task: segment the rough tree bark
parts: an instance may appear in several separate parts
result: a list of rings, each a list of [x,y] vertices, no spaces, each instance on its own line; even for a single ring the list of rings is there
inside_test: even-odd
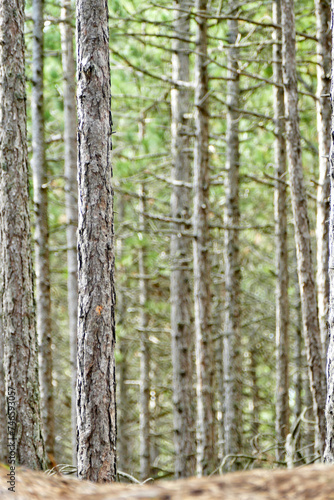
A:
[[[209,130],[208,97],[207,48],[207,21],[205,17],[196,17],[196,44],[195,67],[195,133],[194,156],[194,174],[193,178],[194,198],[193,226],[194,232],[193,246],[194,264],[194,298],[195,320],[196,350],[197,404],[197,474],[201,476],[212,472],[215,466],[215,429],[213,401],[214,362],[210,323],[211,314],[210,307],[211,301],[210,280],[209,243],[208,214],[209,210],[209,177],[208,150]],[[196,12],[206,14],[207,0],[196,0],[195,4]]]
[[[325,441],[326,431],[324,412],[326,392],[325,381],[325,376],[323,368],[319,326],[311,247],[309,224],[305,189],[303,179],[298,104],[298,96],[296,63],[294,4],[293,0],[282,0],[283,57],[283,74],[285,94],[286,127],[287,147],[292,204],[295,229],[295,237],[297,256],[298,275],[302,307],[303,328],[305,337],[309,374],[313,400],[314,411],[319,442],[318,446],[322,453]]]
[[[64,159],[66,216],[67,222],[66,230],[67,244],[67,255],[68,277],[67,282],[70,349],[71,373],[72,399],[71,417],[72,431],[72,448],[73,464],[76,464],[76,450],[77,446],[76,439],[76,401],[77,327],[78,302],[77,269],[77,238],[76,233],[78,222],[78,197],[77,174],[77,140],[76,95],[75,66],[73,46],[73,29],[70,23],[73,17],[71,5],[71,0],[62,0],[61,18],[65,21],[60,26],[62,50],[62,61],[64,80],[63,90],[64,108],[64,137],[65,155]]]
[[[330,209],[329,232],[329,272],[330,288],[329,319],[329,327],[330,331],[329,344],[327,358],[327,390],[326,413],[327,434],[326,435],[326,446],[324,456],[324,461],[330,463],[334,463],[334,118],[332,112],[331,129],[331,140],[329,160],[330,162]],[[334,85],[332,84],[330,90],[332,107],[334,110]],[[334,0],[331,0],[331,12],[332,24],[334,21]],[[334,63],[333,65],[334,54],[332,54],[332,79],[333,73]],[[332,42],[334,46],[334,31],[332,31]]]
[[[317,286],[318,308],[320,331],[321,339],[323,350],[323,358],[325,361],[328,344],[328,322],[329,286],[328,264],[329,254],[328,226],[329,210],[330,181],[329,174],[329,162],[328,158],[330,147],[330,135],[329,131],[331,120],[331,105],[328,97],[330,90],[331,56],[331,35],[330,24],[331,14],[329,1],[315,0],[317,27],[317,36],[318,40],[317,47],[318,58],[317,73],[318,82],[317,89],[317,119],[319,154],[319,182],[317,192],[317,224],[316,228],[317,242]]]
[[[114,348],[115,344],[115,324],[114,317],[115,299],[114,276],[113,212],[112,168],[111,163],[111,138],[112,130],[109,51],[108,8],[105,0],[77,0],[78,128],[78,178],[79,184],[78,279],[79,302],[78,323],[78,375],[77,398],[78,452],[78,477],[97,482],[108,482],[116,480],[116,420]]]
[[[284,116],[285,112],[284,103],[284,89],[274,85],[275,146],[275,164],[277,180],[275,184],[275,233],[276,255],[276,271],[277,275],[276,288],[276,418],[275,423],[277,447],[275,456],[278,461],[284,460],[286,438],[289,431],[289,385],[288,370],[289,358],[288,335],[289,313],[288,284],[288,260],[287,237],[286,190],[285,178],[286,172],[286,146],[284,134],[285,127]],[[282,67],[282,33],[280,28],[274,30],[275,43],[273,47],[273,74],[275,83],[282,85],[283,80]],[[277,25],[281,25],[281,0],[275,0],[273,4],[273,22]]]
[[[171,309],[172,353],[173,373],[173,399],[175,462],[175,478],[192,476],[195,472],[196,464],[194,407],[193,374],[193,332],[191,320],[190,281],[191,240],[182,234],[185,228],[181,225],[174,223],[170,249],[171,271],[170,291]],[[180,88],[172,88],[171,93],[172,124],[171,129],[172,151],[172,179],[184,183],[190,182],[191,166],[189,152],[189,127],[187,118],[190,108],[190,98],[188,89]],[[177,38],[173,42],[172,64],[173,68],[173,79],[179,81],[189,81],[189,43],[185,40],[189,39],[189,27],[190,17],[187,13],[175,10],[174,29]],[[173,185],[171,201],[171,214],[173,218],[189,219],[190,197],[189,190],[186,186]],[[176,0],[174,4],[175,9],[188,9],[188,0]]]
[[[30,241],[30,232],[26,132],[26,110],[24,44],[24,0],[0,0],[0,127],[1,203],[1,256],[3,271],[3,300],[4,358],[6,382],[6,393],[15,394],[16,426],[16,454],[17,462],[30,468],[41,469],[45,468],[45,454],[40,411],[38,371],[37,341],[33,297],[33,282]]]
[[[145,242],[143,241],[140,246],[138,254],[139,272],[139,284],[140,294],[139,298],[140,312],[139,326],[140,330],[140,475],[142,482],[150,476],[151,470],[150,422],[150,356],[148,326],[148,314],[146,309],[148,297],[147,283],[146,256]],[[140,194],[140,231],[142,240],[146,237],[145,216],[145,191],[143,185]]]
[[[41,398],[41,412],[46,450],[48,454],[54,455],[54,440],[55,436],[54,421],[54,403],[52,377],[52,346],[51,323],[50,276],[49,250],[48,203],[47,172],[45,152],[44,101],[43,66],[43,52],[44,0],[33,0],[32,5],[33,29],[32,94],[32,163],[34,194],[35,231],[34,235],[35,249],[36,295],[36,308],[37,330],[39,345],[39,367]]]
[[[225,231],[225,324],[223,364],[224,369],[224,455],[237,454],[241,452],[242,427],[242,404],[240,372],[240,284],[239,235],[237,230],[230,229]],[[238,50],[235,46],[238,35],[238,21],[228,19],[228,41],[231,45],[227,51],[228,70],[227,79],[227,99],[226,166],[227,172],[225,184],[225,207],[224,222],[227,227],[238,226],[240,217],[239,208],[239,163],[240,159],[239,148],[239,77],[237,73],[238,67]],[[232,0],[228,3],[232,13],[234,8]],[[233,460],[233,470],[238,468],[237,462]]]

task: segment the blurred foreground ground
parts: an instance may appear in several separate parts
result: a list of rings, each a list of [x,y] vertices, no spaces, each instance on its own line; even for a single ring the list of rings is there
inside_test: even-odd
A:
[[[64,499],[105,500],[184,500],[196,498],[204,500],[215,499],[232,500],[306,500],[310,499],[327,500],[334,500],[334,466],[315,465],[292,470],[266,470],[260,469],[244,472],[239,472],[218,476],[172,481],[163,481],[148,485],[132,485],[117,483],[109,485],[98,485],[65,476],[48,476],[43,473],[33,472],[26,469],[16,469],[16,493],[8,491],[7,476],[9,470],[0,464],[0,500],[16,499],[25,500],[37,499],[50,500]]]

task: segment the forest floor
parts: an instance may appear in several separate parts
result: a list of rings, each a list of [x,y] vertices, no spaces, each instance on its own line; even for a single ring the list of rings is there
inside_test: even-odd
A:
[[[15,493],[8,491],[7,479],[8,469],[0,464],[0,500],[16,499],[25,500],[55,500],[60,499],[109,500],[184,500],[196,498],[204,500],[214,500],[218,499],[229,500],[306,500],[310,499],[327,500],[334,500],[334,466],[316,465],[290,470],[268,470],[260,469],[244,472],[237,472],[224,475],[201,478],[193,478],[175,481],[158,481],[150,485],[131,485],[119,483],[108,485],[98,485],[66,476],[49,476],[43,473],[20,468],[16,469],[16,480]]]

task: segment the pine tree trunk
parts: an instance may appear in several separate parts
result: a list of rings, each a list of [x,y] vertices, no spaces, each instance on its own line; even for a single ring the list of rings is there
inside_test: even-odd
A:
[[[223,281],[222,261],[220,253],[221,243],[217,241],[218,251],[213,253],[214,260],[212,264],[213,272],[218,274],[221,278],[217,280],[214,286],[214,297],[216,297],[216,302],[213,317],[214,332],[215,372],[216,382],[217,380],[215,399],[216,399],[217,437],[217,451],[218,463],[221,463],[224,457],[224,376],[223,353],[223,329],[225,312],[223,298],[225,295],[225,284],[221,281]]]
[[[326,431],[324,413],[326,392],[325,381],[325,376],[322,363],[322,356],[314,277],[314,271],[311,250],[311,243],[305,190],[303,179],[299,122],[297,78],[296,67],[295,27],[294,14],[294,0],[282,0],[283,55],[283,73],[285,94],[286,126],[287,146],[292,204],[295,228],[295,236],[297,255],[298,274],[302,307],[303,326],[306,346],[309,373],[318,438],[318,448],[323,451],[325,440]]]
[[[139,299],[140,309],[140,319],[139,323],[140,331],[140,421],[140,475],[142,482],[151,476],[151,457],[150,434],[150,356],[148,328],[148,315],[146,310],[148,297],[147,282],[146,259],[146,254],[145,243],[143,242],[140,247],[138,252],[139,268],[139,273],[140,277],[139,281],[140,295]],[[145,207],[145,192],[142,185],[140,196],[140,231],[142,239],[146,238],[145,216],[144,217]]]
[[[288,286],[288,260],[287,237],[286,190],[285,178],[286,172],[286,147],[284,133],[285,126],[284,119],[284,88],[274,86],[275,143],[275,164],[277,181],[275,187],[275,233],[276,255],[276,271],[277,275],[276,290],[276,420],[275,424],[277,445],[276,454],[276,459],[280,461],[284,460],[286,438],[289,431],[289,381],[288,372],[289,356],[288,335],[289,313]],[[276,42],[273,47],[273,70],[275,83],[282,85],[283,79],[281,59],[282,61],[282,34],[280,29],[275,29],[274,34]],[[275,0],[273,4],[273,22],[277,25],[281,25],[281,0]]]
[[[252,393],[252,421],[251,426],[252,434],[255,444],[258,440],[259,433],[260,427],[260,415],[261,401],[259,391],[259,386],[257,372],[258,361],[257,356],[257,350],[256,345],[257,337],[256,332],[254,332],[250,341],[251,343],[249,350],[250,358],[250,367],[249,374]]]
[[[329,258],[329,245],[328,230],[330,183],[329,170],[329,162],[328,158],[330,147],[330,135],[329,131],[331,120],[331,107],[330,100],[328,96],[330,91],[331,57],[331,51],[330,6],[329,2],[321,0],[315,0],[317,25],[317,35],[318,41],[317,48],[318,56],[317,75],[318,79],[317,94],[318,98],[317,103],[317,119],[319,154],[319,181],[317,193],[317,287],[319,322],[321,339],[323,350],[323,358],[326,359],[328,343],[328,323],[329,287],[328,262]]]
[[[195,90],[195,129],[194,162],[194,207],[193,218],[194,238],[193,243],[194,265],[194,297],[196,348],[197,396],[197,472],[198,476],[210,474],[215,466],[215,418],[213,406],[213,399],[214,361],[210,326],[211,310],[209,239],[208,219],[209,209],[209,174],[208,151],[209,129],[208,100],[207,45],[207,18],[196,16],[196,23]],[[195,6],[196,12],[206,15],[207,0],[196,0]]]
[[[302,402],[302,393],[303,371],[303,353],[302,330],[301,304],[299,286],[297,273],[295,273],[294,284],[296,303],[295,310],[296,308],[296,318],[294,332],[294,363],[293,368],[294,374],[293,379],[293,383],[295,394],[295,401],[293,409],[295,421],[301,414],[303,405]]]
[[[117,373],[118,377],[117,386],[118,390],[117,421],[117,461],[119,470],[129,472],[131,462],[129,432],[130,425],[129,410],[129,399],[128,390],[126,382],[128,376],[130,363],[129,355],[127,347],[127,342],[125,337],[125,324],[127,308],[126,297],[120,279],[117,282],[117,316],[116,323],[120,333],[118,341],[118,350],[121,358],[117,365]],[[124,221],[125,209],[123,197],[121,195],[118,197],[117,212],[117,227],[121,227]],[[116,243],[117,260],[120,268],[122,265],[121,263],[123,254],[123,241],[122,237],[118,237]]]
[[[18,463],[34,469],[43,469],[45,465],[45,454],[40,411],[38,372],[37,341],[33,297],[33,284],[30,239],[30,232],[26,132],[24,41],[24,0],[0,0],[0,102],[1,112],[0,117],[1,219],[2,223],[1,258],[3,269],[3,298],[4,358],[7,396],[11,394],[15,397],[16,423],[16,458]],[[8,426],[12,422],[8,416]]]
[[[334,126],[333,113],[332,115],[331,130],[330,163],[330,207],[329,230],[329,271],[330,291],[329,314],[329,321],[330,337],[327,356],[327,390],[326,413],[326,422],[327,426],[326,445],[324,456],[324,461],[330,463],[334,463],[334,135],[333,137]],[[331,1],[331,10],[332,26],[334,21],[334,0]],[[332,85],[330,90],[332,107],[334,105],[334,86]],[[332,31],[332,41],[334,44],[334,35]],[[332,66],[334,65],[333,61],[334,57],[332,53]],[[332,76],[333,74],[333,66],[332,68]]]
[[[77,128],[76,107],[75,66],[73,48],[73,30],[70,22],[73,16],[71,6],[71,0],[62,0],[62,7],[61,16],[64,21],[61,25],[62,60],[64,80],[63,92],[64,106],[64,135],[65,157],[64,163],[65,177],[65,196],[67,224],[66,228],[68,277],[67,283],[68,289],[68,304],[69,326],[71,373],[72,399],[71,415],[72,433],[72,448],[73,464],[76,464],[77,452],[76,410],[77,346],[77,316],[78,312],[77,239],[76,233],[78,222],[78,197],[77,174],[77,141],[76,132]]]
[[[242,395],[240,375],[241,362],[240,357],[240,273],[239,250],[239,235],[237,230],[225,230],[225,324],[224,347],[224,451],[225,455],[236,454],[241,452],[242,430]],[[225,185],[225,209],[224,222],[227,227],[238,226],[240,217],[239,210],[239,163],[240,159],[239,150],[239,77],[237,73],[238,67],[238,49],[234,46],[238,36],[238,22],[234,20],[228,20],[228,41],[232,46],[228,48],[227,53],[228,68],[227,99],[226,163],[227,173]],[[234,2],[230,0],[229,5],[232,13]],[[238,467],[236,461],[233,461],[233,470]]]
[[[118,380],[117,385],[118,389],[117,422],[117,456],[118,470],[126,472],[130,471],[131,461],[131,454],[130,456],[131,445],[129,437],[129,431],[130,425],[129,420],[129,399],[126,381],[127,379],[129,367],[127,361],[128,351],[126,347],[126,343],[124,339],[120,338],[118,341],[119,351],[121,359],[117,362],[118,372]],[[118,292],[117,297],[118,308],[120,305],[120,295]],[[123,324],[118,322],[118,328]]]
[[[113,224],[113,201],[111,155],[111,139],[112,129],[109,54],[108,8],[104,0],[77,0],[78,86],[78,165],[79,193],[78,270],[79,311],[78,316],[78,375],[77,398],[78,452],[78,478],[99,482],[114,482],[116,475],[116,418],[114,349],[115,343],[115,331],[114,310],[115,306]]]
[[[51,323],[50,276],[49,251],[48,202],[47,177],[45,150],[44,123],[43,52],[44,0],[33,0],[32,4],[33,30],[33,57],[32,68],[33,74],[32,97],[32,164],[34,191],[35,232],[34,236],[35,244],[36,297],[36,308],[37,330],[39,342],[39,367],[41,398],[41,411],[46,451],[48,455],[54,455],[54,441],[55,437],[54,420],[54,403],[52,377],[52,346]]]
[[[310,409],[305,414],[306,419],[304,431],[304,436],[302,448],[306,450],[305,451],[306,463],[313,463],[315,455],[315,430],[313,422],[314,421],[312,409],[312,405],[313,401],[308,378],[305,375],[303,382],[304,389],[305,407]]]
[[[171,261],[171,279],[170,283],[173,383],[174,436],[175,456],[175,478],[186,477],[194,475],[196,466],[194,409],[193,372],[192,360],[193,334],[191,320],[190,277],[191,242],[188,236],[181,235],[186,228],[179,224],[174,224],[171,239],[170,255]],[[190,110],[190,98],[188,89],[178,88],[173,88],[171,92],[172,122],[171,130],[172,142],[172,180],[189,183],[191,168],[189,153],[189,128],[187,116]],[[189,43],[185,40],[189,39],[189,15],[176,10],[174,22],[174,29],[176,36],[180,38],[173,41],[173,54],[172,58],[173,72],[173,79],[179,81],[189,81]],[[189,189],[184,186],[173,185],[171,204],[171,210],[172,218],[189,219],[190,196]],[[188,2],[184,0],[178,0],[173,3],[176,9],[188,9]]]

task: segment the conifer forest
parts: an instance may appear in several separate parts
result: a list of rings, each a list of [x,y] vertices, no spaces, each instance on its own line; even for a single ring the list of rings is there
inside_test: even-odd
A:
[[[15,467],[69,474],[95,482],[127,482],[207,476],[254,469],[288,469],[321,462],[334,463],[334,159],[332,52],[334,0],[323,0],[4,0],[0,2],[0,462],[8,466],[14,482]]]

